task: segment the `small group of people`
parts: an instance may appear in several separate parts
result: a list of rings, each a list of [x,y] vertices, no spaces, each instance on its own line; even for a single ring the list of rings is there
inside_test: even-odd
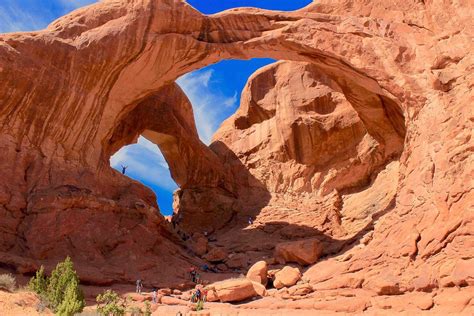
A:
[[[193,266],[189,268],[189,274],[190,278],[193,283],[199,284],[201,283],[201,279],[200,275],[197,270],[196,267]]]
[[[202,302],[203,304],[206,300],[208,291],[200,284],[198,284],[197,286],[196,284],[195,290],[192,295],[191,300],[192,303],[197,303]]]
[[[141,279],[137,279],[136,284],[136,293],[141,294],[142,292],[143,286],[143,282]],[[157,288],[155,287],[153,287],[152,292],[152,302],[156,304],[157,302]]]

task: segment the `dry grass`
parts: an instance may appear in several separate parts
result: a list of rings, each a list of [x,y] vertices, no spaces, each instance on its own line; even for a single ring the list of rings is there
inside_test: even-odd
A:
[[[15,277],[10,274],[0,274],[0,289],[7,290],[5,291],[13,292],[15,289],[16,285],[16,281]]]

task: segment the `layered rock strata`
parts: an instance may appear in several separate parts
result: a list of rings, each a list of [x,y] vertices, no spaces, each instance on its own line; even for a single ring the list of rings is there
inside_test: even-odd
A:
[[[143,133],[161,147],[182,190],[177,198],[182,227],[190,232],[200,227],[219,231],[225,224],[242,225],[242,218],[255,215],[263,230],[278,231],[289,239],[305,238],[305,223],[317,222],[325,241],[326,254],[337,255],[308,269],[303,275],[318,289],[347,288],[348,284],[379,295],[424,292],[446,287],[469,287],[459,292],[471,294],[473,257],[473,106],[472,5],[468,2],[418,1],[320,1],[295,12],[276,12],[246,8],[205,16],[181,0],[107,0],[76,11],[52,23],[46,30],[0,35],[0,188],[0,263],[29,273],[40,263],[51,265],[71,253],[82,277],[92,283],[134,280],[139,273],[156,283],[178,278],[179,269],[192,261],[161,216],[151,191],[110,169],[108,159],[113,152]],[[281,64],[257,73],[244,94],[241,110],[223,126],[210,149],[200,143],[195,134],[189,105],[173,82],[179,76],[224,58],[268,57],[302,63],[296,66]],[[287,90],[288,100],[281,100],[284,77],[308,93],[300,97]],[[245,248],[249,240],[229,233],[221,243]],[[306,74],[300,83],[292,78],[291,67],[298,67]],[[202,209],[208,210],[208,220],[196,224]],[[328,250],[346,237],[355,242]],[[449,300],[441,295],[432,301],[441,306]],[[367,299],[353,310],[368,309]],[[348,115],[334,120],[341,109]],[[469,308],[464,299],[460,311]]]

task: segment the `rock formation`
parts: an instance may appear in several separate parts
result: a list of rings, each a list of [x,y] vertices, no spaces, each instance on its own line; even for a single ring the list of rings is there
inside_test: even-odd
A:
[[[276,242],[314,237],[322,242],[325,259],[302,273],[316,291],[310,308],[333,311],[358,312],[374,308],[398,310],[404,306],[391,294],[403,294],[413,310],[472,312],[474,204],[473,175],[473,106],[472,3],[465,1],[320,1],[294,12],[275,12],[245,7],[206,17],[181,0],[105,0],[62,17],[42,31],[0,35],[0,214],[0,263],[23,273],[32,272],[40,263],[49,267],[71,254],[83,281],[92,284],[133,281],[138,276],[157,286],[181,280],[186,267],[197,259],[185,252],[184,244],[160,214],[152,192],[109,168],[109,156],[122,146],[134,142],[140,134],[159,145],[181,190],[176,194],[174,223],[189,234],[202,230],[214,233],[221,246],[234,253],[246,251],[254,263],[273,250]],[[243,93],[240,109],[222,125],[209,148],[198,140],[190,103],[173,81],[181,75],[225,58],[269,57],[287,61],[268,66],[253,75]],[[247,216],[256,217],[253,225],[247,225]],[[263,307],[256,300],[248,308]]]

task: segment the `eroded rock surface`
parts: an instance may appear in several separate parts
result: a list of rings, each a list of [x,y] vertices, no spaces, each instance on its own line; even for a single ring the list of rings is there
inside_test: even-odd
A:
[[[175,230],[159,213],[153,194],[143,186],[110,169],[108,159],[119,147],[134,141],[141,133],[160,146],[171,168],[171,174],[181,188],[176,197],[175,224],[189,234],[201,229],[212,233],[229,252],[246,252],[254,262],[271,253],[276,242],[317,237],[324,245],[323,255],[330,256],[304,272],[303,277],[319,292],[307,307],[330,311],[357,312],[374,309],[404,309],[392,294],[417,297],[407,309],[462,313],[472,311],[472,269],[468,269],[473,257],[473,103],[472,6],[471,2],[414,1],[320,1],[295,12],[274,12],[256,9],[236,9],[205,17],[181,0],[103,1],[60,18],[43,31],[0,35],[0,198],[0,264],[28,273],[42,263],[49,267],[71,254],[83,281],[93,284],[127,282],[141,278],[156,286],[181,280],[188,265],[196,260],[187,253]],[[253,75],[243,93],[241,108],[219,129],[210,148],[198,141],[188,100],[173,82],[179,76],[224,58],[268,57],[290,61],[268,66]],[[254,224],[247,225],[247,217],[255,217]]]

